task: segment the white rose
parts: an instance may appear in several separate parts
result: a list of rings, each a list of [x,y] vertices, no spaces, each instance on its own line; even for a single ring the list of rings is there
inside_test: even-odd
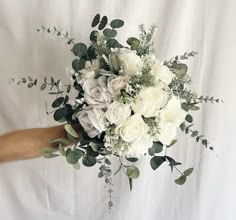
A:
[[[142,89],[138,97],[131,106],[134,112],[142,115],[145,117],[152,117],[157,116],[158,113],[161,108],[166,104],[168,97],[168,95],[166,91],[165,91],[160,87],[150,87]]]
[[[154,76],[156,80],[160,80],[166,84],[168,85],[170,84],[172,80],[175,76],[169,69],[168,67],[164,65],[163,65],[157,58],[156,61],[154,65],[153,65],[151,70],[150,73]]]
[[[120,94],[120,90],[125,87],[128,81],[128,77],[126,76],[117,76],[113,75],[109,77],[107,83],[107,89],[109,93],[110,93],[112,97],[114,97]]]
[[[100,108],[88,108],[90,109],[86,109],[78,113],[77,117],[81,125],[84,129],[88,135],[89,137],[93,138],[98,135],[102,133],[101,132],[105,130],[105,124],[104,111]]]
[[[116,131],[124,141],[129,142],[133,142],[138,140],[143,134],[147,133],[149,128],[148,127],[144,122],[140,114],[134,114],[125,120],[124,122],[117,126]]]
[[[100,105],[109,103],[111,99],[110,95],[107,91],[105,87],[105,83],[106,84],[104,81],[106,77],[100,77],[97,79],[89,79],[85,81],[84,82],[83,87],[84,93],[84,97],[87,103],[89,104],[98,105],[96,104]]]
[[[114,101],[113,103],[109,105],[107,110],[106,113],[106,117],[111,124],[120,124],[122,122],[131,115],[131,110],[129,105],[126,105],[117,101]]]
[[[172,97],[168,102],[166,106],[161,110],[160,117],[161,122],[166,123],[172,123],[177,127],[184,121],[187,114],[188,113],[181,108],[181,104],[180,100],[176,97]]]
[[[143,64],[141,59],[137,54],[136,56],[136,51],[134,51],[124,48],[120,48],[118,54],[121,64],[121,71],[122,75],[126,75],[131,76],[138,73],[139,72],[142,65]]]
[[[166,145],[170,145],[176,136],[177,132],[177,127],[172,123],[160,123],[160,128],[159,132],[160,132],[157,137],[158,137],[158,142],[159,140],[162,144]]]
[[[149,134],[145,133],[147,134],[142,135],[138,140],[131,144],[130,148],[129,149],[125,154],[127,157],[132,157],[139,158],[143,156],[148,152],[148,148],[151,148],[153,144],[153,141]]]

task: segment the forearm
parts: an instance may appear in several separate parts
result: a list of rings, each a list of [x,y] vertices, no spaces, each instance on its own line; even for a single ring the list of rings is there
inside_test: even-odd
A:
[[[49,144],[50,140],[57,138],[62,138],[66,135],[63,124],[55,127],[45,128],[39,128],[29,129],[17,131],[0,136],[0,162],[3,162],[15,160],[29,159],[41,156],[40,153],[40,149],[47,147],[53,147]]]

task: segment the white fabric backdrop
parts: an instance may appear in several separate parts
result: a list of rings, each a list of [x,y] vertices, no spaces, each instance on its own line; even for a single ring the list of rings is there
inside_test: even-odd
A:
[[[195,166],[195,171],[184,186],[178,186],[173,183],[177,174],[170,175],[169,167],[163,165],[160,169],[154,172],[150,169],[148,159],[144,159],[138,163],[141,170],[141,178],[135,181],[133,191],[129,192],[127,179],[122,175],[117,175],[114,179],[114,206],[112,212],[108,215],[107,202],[107,194],[102,180],[97,178],[97,167],[90,169],[83,168],[79,171],[75,171],[61,158],[51,160],[39,159],[0,164],[0,219],[7,220],[49,220],[53,219],[62,220],[70,220],[75,219],[88,220],[128,219],[153,220],[159,219],[166,220],[232,220],[236,219],[235,204],[236,191],[235,156],[236,151],[233,137],[235,128],[235,83],[236,79],[235,66],[236,4],[235,0],[143,0],[137,1],[115,0],[92,0],[88,1],[76,0],[0,0],[0,107],[0,134],[13,130],[34,127],[44,127],[52,124],[45,116],[44,102],[46,93],[40,93],[37,88],[29,90],[19,86],[8,85],[8,78],[26,75],[42,78],[45,74],[57,77],[64,77],[64,68],[70,65],[72,58],[69,48],[62,40],[47,34],[38,33],[34,30],[40,25],[56,26],[66,30],[78,40],[88,42],[91,20],[96,13],[107,15],[111,18],[120,18],[125,20],[126,24],[120,31],[119,37],[122,42],[129,36],[137,34],[137,27],[141,22],[147,26],[154,23],[158,25],[156,37],[156,54],[162,59],[167,59],[177,54],[181,54],[186,51],[195,50],[200,53],[197,57],[189,62],[193,83],[192,88],[205,95],[214,95],[225,100],[225,104],[204,104],[201,111],[196,116],[196,128],[203,132],[215,147],[216,154],[204,149],[192,139],[180,133],[178,145],[170,150],[170,155],[183,162],[183,168]]]

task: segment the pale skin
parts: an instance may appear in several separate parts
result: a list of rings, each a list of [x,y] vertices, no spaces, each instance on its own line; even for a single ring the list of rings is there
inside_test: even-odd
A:
[[[0,162],[5,162],[19,160],[29,159],[39,157],[41,156],[40,149],[47,147],[56,147],[49,143],[53,139],[59,138],[63,138],[67,135],[64,129],[64,125],[60,125],[55,127],[43,128],[37,128],[21,130],[5,134],[0,136]]]

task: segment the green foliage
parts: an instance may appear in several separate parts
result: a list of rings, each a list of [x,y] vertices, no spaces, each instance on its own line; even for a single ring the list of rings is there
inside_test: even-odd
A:
[[[85,64],[86,60],[82,58],[78,60],[78,59],[73,60],[72,64],[72,68],[76,71],[78,72],[79,71],[85,68]]]
[[[110,48],[122,48],[123,46],[115,39],[108,39],[106,44],[108,44],[106,45]]]
[[[117,35],[117,31],[113,29],[107,28],[103,30],[103,32],[104,36],[108,38],[108,39],[113,38]]]
[[[67,109],[68,108],[65,107],[57,109],[54,113],[54,119],[55,121],[59,121],[65,118],[67,114]]]
[[[86,57],[87,53],[87,46],[85,44],[81,43],[78,43],[74,45],[72,49],[72,53],[73,52],[75,56],[84,57]]]
[[[185,118],[186,121],[190,123],[194,122],[193,121],[193,117],[189,114],[187,114]]]
[[[150,163],[152,169],[155,170],[160,167],[160,165],[166,161],[166,158],[163,156],[155,156],[151,158]]]
[[[182,63],[173,63],[169,68],[171,72],[175,74],[178,79],[182,79],[186,74],[188,69],[187,65]]]
[[[131,166],[129,166],[126,171],[127,176],[130,178],[135,179],[139,177],[140,173],[139,169],[135,166],[133,165]]]
[[[66,159],[68,163],[72,164],[76,164],[81,157],[81,154],[77,152],[79,151],[74,151],[70,148],[69,147],[66,151]]]
[[[163,148],[163,144],[159,142],[153,142],[153,146],[150,148],[148,150],[150,156],[154,156],[156,154],[154,153],[158,153],[162,152]]]
[[[53,158],[59,156],[59,155],[54,153],[55,151],[55,150],[49,147],[44,148],[40,149],[40,153],[42,154],[44,158],[48,159]]]
[[[91,26],[94,27],[98,25],[100,20],[100,14],[96,14],[92,22]]]
[[[137,50],[140,46],[140,42],[137,38],[133,37],[129,37],[131,38],[128,38],[126,42],[127,42],[128,45],[130,45],[132,50]]]
[[[192,173],[194,169],[195,168],[190,168],[188,169],[183,172],[185,176],[190,176]]]
[[[64,127],[64,128],[68,134],[74,137],[74,138],[78,138],[78,134],[77,133],[74,129],[70,124],[66,124]]]
[[[124,21],[119,19],[114,19],[116,20],[112,20],[110,24],[110,25],[113,29],[122,27],[124,25]]]
[[[187,179],[185,175],[181,175],[180,177],[175,180],[175,183],[179,185],[183,185],[186,181],[186,179]]]
[[[61,97],[57,98],[57,99],[53,101],[52,106],[53,108],[57,108],[62,105],[64,101],[64,97]]]
[[[105,28],[107,24],[108,20],[107,16],[103,16],[98,27],[99,30],[101,30]]]
[[[86,155],[86,156],[83,157],[82,162],[84,166],[90,167],[95,165],[96,163],[96,158],[95,157]]]

